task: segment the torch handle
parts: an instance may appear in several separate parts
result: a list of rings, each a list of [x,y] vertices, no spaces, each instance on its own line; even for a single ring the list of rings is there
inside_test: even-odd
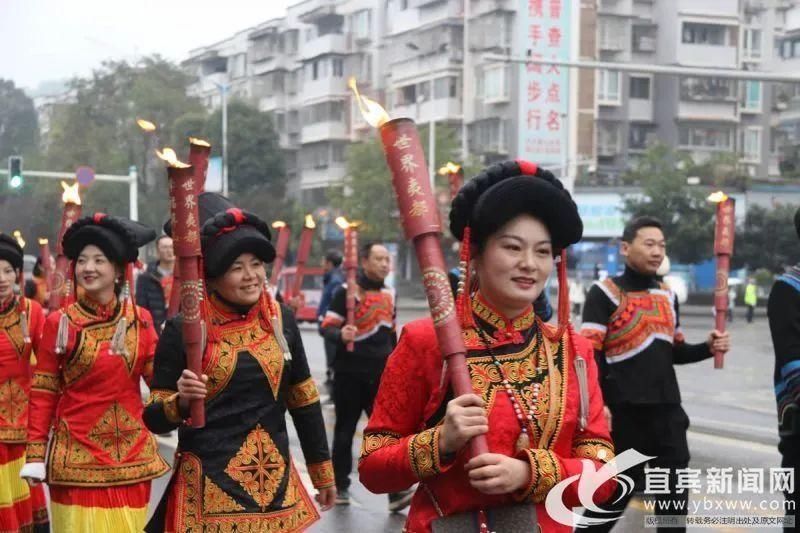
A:
[[[195,256],[184,256],[177,259],[182,281],[180,289],[181,308],[183,312],[182,331],[187,360],[187,368],[199,378],[202,374],[202,360],[204,351],[200,309],[201,296],[199,283],[193,280],[200,280],[199,258]],[[191,427],[202,428],[205,424],[204,399],[195,399],[190,402]],[[178,289],[174,285],[173,290]]]
[[[725,332],[727,324],[727,315],[730,303],[728,291],[729,287],[728,282],[730,266],[730,255],[726,254],[717,254],[716,277],[716,284],[714,301],[715,305],[715,329],[721,332]],[[724,366],[724,352],[714,352],[714,369],[722,369]]]
[[[346,325],[354,325],[355,321],[355,308],[356,276],[355,269],[349,268],[347,272],[347,279],[346,308]],[[354,351],[354,342],[347,342],[346,349],[349,353]]]

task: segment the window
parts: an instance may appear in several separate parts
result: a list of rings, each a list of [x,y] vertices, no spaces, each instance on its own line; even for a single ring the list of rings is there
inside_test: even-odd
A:
[[[800,38],[796,37],[794,38],[788,38],[780,41],[780,54],[782,58],[787,59],[798,57],[800,57]]]
[[[760,29],[750,28],[745,28],[743,35],[742,51],[743,59],[746,60],[760,60],[762,56],[762,32]]]
[[[742,92],[744,97],[741,108],[741,111],[746,112],[760,112],[762,108],[762,86],[761,82],[755,81],[746,81]]]
[[[303,124],[313,124],[323,122],[340,122],[344,120],[344,106],[342,101],[329,101],[303,107]]]
[[[615,124],[603,124],[598,127],[597,132],[598,140],[597,144],[598,156],[603,157],[612,157],[620,152],[620,132],[619,127]]]
[[[341,163],[345,161],[345,144],[333,143],[331,146],[331,160],[337,163]]]
[[[437,78],[434,82],[434,99],[457,98],[458,79],[454,76],[448,76],[446,77]]]
[[[607,50],[622,50],[624,46],[625,27],[622,21],[615,18],[601,18],[599,22],[600,44],[600,49]]]
[[[629,97],[635,99],[641,99],[650,100],[650,89],[651,79],[648,77],[640,77],[630,76],[630,92]]]
[[[410,84],[397,89],[395,93],[395,98],[393,104],[395,106],[403,106],[412,105],[417,102],[417,88],[416,84]]]
[[[507,66],[503,65],[499,66],[493,66],[485,68],[478,80],[479,88],[479,93],[482,97],[484,101],[489,102],[506,101],[509,97],[509,70]]]
[[[368,82],[372,79],[372,55],[368,53],[364,53],[359,58],[359,64],[358,79]]]
[[[245,54],[238,54],[229,58],[229,65],[228,70],[230,73],[232,78],[237,78],[242,77],[246,75],[246,58]]]
[[[472,149],[479,152],[487,153],[506,153],[508,149],[508,133],[509,129],[506,121],[495,119],[476,121],[471,127],[471,131],[469,137],[469,141]]]
[[[748,126],[742,132],[742,159],[752,162],[761,162],[761,136],[762,132],[760,127]]]
[[[736,98],[736,83],[732,80],[720,78],[712,78],[682,77],[680,84],[680,95],[683,100],[707,101],[732,100]]]
[[[731,150],[733,143],[733,130],[728,128],[711,126],[706,127],[684,126],[679,127],[679,142],[682,147],[689,148],[696,148],[716,150]]]
[[[656,35],[657,27],[650,25],[634,25],[632,28],[632,47],[634,52],[641,53],[645,53],[654,52],[656,45]]]
[[[291,55],[295,54],[298,50],[298,38],[299,30],[289,30],[284,36],[285,49],[287,54]]]
[[[621,74],[617,71],[599,70],[598,81],[598,101],[600,105],[621,105],[620,84]]]
[[[631,124],[629,130],[629,148],[632,150],[645,150],[653,137],[653,131],[651,126],[640,124]]]
[[[371,12],[367,8],[356,12],[351,15],[351,30],[356,39],[368,39],[371,35]]]
[[[714,45],[721,46],[726,44],[726,27],[721,25],[705,24],[699,23],[683,22],[682,42],[686,44],[695,44]]]
[[[332,66],[333,76],[339,78],[343,77],[343,59],[339,58],[332,58]]]

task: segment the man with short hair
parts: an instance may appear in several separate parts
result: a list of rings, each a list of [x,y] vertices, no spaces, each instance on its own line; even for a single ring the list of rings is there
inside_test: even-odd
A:
[[[729,334],[715,330],[710,332],[705,343],[687,344],[680,329],[678,297],[656,275],[665,256],[666,244],[661,222],[652,217],[638,217],[626,224],[622,238],[621,252],[627,262],[623,275],[595,282],[588,293],[583,312],[582,334],[594,344],[599,376],[617,455],[631,449],[655,458],[649,462],[649,466],[669,469],[670,493],[657,495],[656,515],[683,515],[687,514],[688,490],[676,491],[677,470],[687,467],[690,459],[686,433],[690,421],[682,408],[679,389],[673,365],[696,362],[711,358],[715,351],[727,352],[730,345]],[[633,494],[629,492],[615,503],[600,506],[613,514],[588,512],[584,515],[593,518],[619,518]],[[633,479],[638,489],[643,488],[645,464],[623,472]],[[609,531],[617,520],[613,520],[600,525],[590,526],[585,531]]]
[[[336,290],[321,326],[325,338],[336,344],[336,354],[334,364],[334,385],[335,423],[332,454],[337,488],[337,504],[346,505],[350,503],[349,489],[353,463],[352,440],[362,412],[370,415],[383,371],[387,360],[397,343],[395,294],[393,290],[385,286],[385,279],[390,274],[391,260],[387,247],[378,243],[367,243],[361,249],[359,255],[360,266],[357,278],[357,292],[354,324],[346,324],[346,283]],[[389,510],[398,511],[410,504],[412,491],[389,495]],[[353,352],[348,351],[346,345],[350,342],[354,343]]]
[[[175,257],[173,249],[173,240],[167,235],[161,235],[156,242],[157,255],[158,259],[148,264],[146,271],[139,275],[136,282],[136,304],[151,312],[156,331],[160,333],[167,316],[167,311],[173,284],[173,271],[175,263]]]
[[[333,249],[328,251],[323,259],[323,267],[324,271],[323,280],[323,288],[317,312],[317,319],[320,326],[319,331],[323,338],[324,346],[326,357],[326,386],[330,392],[332,390],[333,376],[333,365],[336,353],[337,343],[324,337],[323,330],[321,326],[333,298],[334,293],[344,282],[345,278],[341,269],[342,259],[342,254],[337,250]]]
[[[769,296],[767,311],[775,355],[774,381],[779,423],[779,450],[782,456],[782,467],[792,470],[794,478],[794,484],[791,491],[785,491],[786,500],[794,503],[793,509],[786,508],[786,517],[797,519],[798,494],[797,485],[800,481],[798,474],[800,463],[800,262],[790,268],[774,282]],[[800,238],[800,208],[794,215],[795,230]],[[796,531],[795,524],[786,524],[783,531]]]

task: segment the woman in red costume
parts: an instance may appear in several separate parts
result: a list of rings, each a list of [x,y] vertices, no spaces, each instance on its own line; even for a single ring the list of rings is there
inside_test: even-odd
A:
[[[582,459],[590,459],[597,469],[615,456],[603,410],[591,344],[574,333],[568,321],[569,305],[566,289],[565,248],[581,239],[583,227],[575,203],[554,175],[529,163],[510,161],[490,167],[462,187],[452,204],[449,229],[461,242],[461,278],[456,304],[461,322],[474,393],[455,397],[448,387],[432,321],[424,318],[406,325],[383,375],[375,406],[364,434],[359,470],[361,482],[373,492],[398,492],[419,483],[406,524],[406,532],[450,531],[465,527],[475,530],[537,531],[571,531],[571,527],[549,515],[543,504],[550,490],[563,480],[582,473]],[[559,327],[544,324],[535,315],[531,304],[540,295],[554,266],[559,262]],[[486,437],[491,452],[470,459],[467,443],[478,434]],[[576,481],[562,493],[565,509],[580,505]],[[594,502],[605,501],[614,490],[615,481],[607,481],[594,492]],[[497,526],[504,517],[515,516],[519,525],[509,529]]]
[[[79,300],[49,315],[45,322],[32,391],[27,458],[21,475],[32,481],[46,480],[51,498],[53,531],[131,532],[143,530],[152,480],[170,469],[159,455],[154,437],[143,425],[140,378],[151,379],[157,338],[149,312],[134,305],[130,297],[132,266],[138,255],[138,249],[156,236],[153,230],[130,220],[98,213],[75,222],[62,237],[65,255],[71,260],[74,274],[71,278],[82,290]],[[45,465],[45,450],[52,427],[53,432]]]
[[[28,485],[20,477],[20,471],[25,461],[25,445],[28,435],[28,416],[32,374],[35,361],[34,352],[38,349],[44,318],[43,310],[37,302],[14,294],[15,282],[23,289],[23,250],[14,238],[0,233],[0,531],[48,531],[46,503],[42,487],[29,489]]]

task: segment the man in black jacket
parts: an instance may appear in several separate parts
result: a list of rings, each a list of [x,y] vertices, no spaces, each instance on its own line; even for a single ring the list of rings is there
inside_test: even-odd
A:
[[[136,287],[136,303],[151,312],[156,330],[159,334],[167,317],[167,309],[173,282],[173,270],[175,262],[172,239],[166,235],[162,235],[156,242],[158,260],[148,264],[147,270],[137,278]]]
[[[349,490],[353,459],[352,455],[352,440],[362,412],[370,415],[383,371],[387,360],[397,343],[396,328],[396,308],[394,291],[383,284],[390,271],[391,264],[388,250],[385,246],[375,243],[366,243],[359,252],[360,266],[357,279],[357,293],[354,324],[346,324],[346,284],[341,286],[334,294],[321,326],[325,339],[336,344],[337,349],[334,364],[334,398],[336,420],[335,424],[332,455],[337,489],[336,504],[345,505],[350,503]],[[389,495],[389,510],[397,511],[409,505],[412,491]],[[350,342],[354,343],[353,352],[348,351],[346,345]]]
[[[653,217],[639,217],[629,222],[624,229],[621,252],[626,261],[625,272],[620,276],[595,282],[587,296],[583,311],[582,335],[593,342],[598,371],[617,456],[631,448],[653,458],[649,463],[651,467],[669,469],[670,494],[657,494],[656,515],[687,515],[688,490],[676,491],[677,470],[687,468],[690,459],[686,433],[690,421],[681,405],[680,393],[673,365],[697,362],[711,358],[714,351],[727,352],[730,345],[729,334],[712,330],[703,344],[687,344],[680,329],[680,317],[677,297],[656,275],[665,255],[666,245],[661,223]],[[633,494],[629,491],[626,496],[603,507],[614,514],[588,512],[584,515],[593,518],[619,518]],[[626,472],[641,489],[644,481],[644,463]],[[612,521],[582,529],[588,532],[609,531],[616,522]]]
[[[793,502],[794,508],[786,508],[786,519],[796,519],[798,496],[797,484],[800,480],[798,473],[800,465],[800,262],[777,278],[770,293],[768,303],[768,317],[775,355],[774,381],[778,413],[780,442],[779,450],[782,455],[782,467],[793,471],[794,485],[785,491],[786,500]],[[795,229],[800,238],[800,208],[794,216]],[[784,531],[796,531],[795,524],[788,521],[784,526]]]

